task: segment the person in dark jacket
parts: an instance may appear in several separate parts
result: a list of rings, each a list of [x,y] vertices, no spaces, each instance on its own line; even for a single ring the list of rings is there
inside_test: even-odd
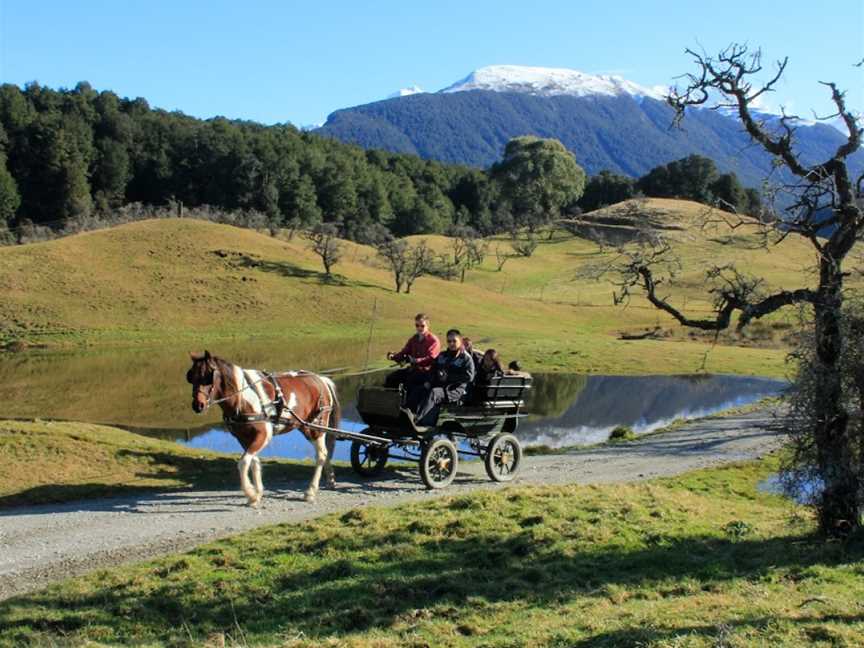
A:
[[[414,420],[418,426],[428,426],[435,425],[442,404],[459,402],[465,395],[475,376],[475,367],[471,355],[465,350],[461,334],[458,329],[452,329],[447,332],[447,350],[438,355],[433,366],[431,381],[415,387],[409,395],[408,408],[413,414]]]

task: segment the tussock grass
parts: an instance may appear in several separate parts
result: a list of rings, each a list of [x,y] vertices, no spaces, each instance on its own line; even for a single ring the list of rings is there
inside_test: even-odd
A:
[[[72,580],[41,592],[0,604],[0,642],[10,645],[113,644],[193,646],[205,644],[292,646],[857,646],[864,631],[864,540],[826,543],[813,535],[816,526],[805,511],[776,496],[757,492],[756,484],[778,466],[776,458],[632,485],[514,488],[417,503],[393,509],[370,508],[327,517],[311,523],[264,528],[179,555]]]

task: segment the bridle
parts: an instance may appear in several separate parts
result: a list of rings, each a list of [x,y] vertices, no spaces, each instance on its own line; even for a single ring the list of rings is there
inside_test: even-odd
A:
[[[218,368],[214,366],[211,370],[209,378],[206,382],[195,383],[192,379],[191,374],[191,369],[187,374],[187,380],[196,386],[196,396],[205,386],[209,386],[209,389],[206,393],[206,401],[203,409],[201,413],[205,412],[213,405],[223,402],[235,394],[231,394],[222,398],[214,400],[213,396],[217,383],[217,379],[221,384],[221,373]]]

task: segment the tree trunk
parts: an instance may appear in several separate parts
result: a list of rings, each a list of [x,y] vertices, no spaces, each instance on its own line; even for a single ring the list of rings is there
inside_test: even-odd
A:
[[[839,363],[843,342],[840,324],[842,301],[842,275],[836,262],[825,255],[820,264],[819,298],[814,306],[816,351],[820,376],[816,383],[814,411],[816,415],[814,435],[817,447],[818,467],[825,483],[818,509],[820,527],[827,535],[845,534],[860,524],[859,497],[860,485],[849,437],[849,415],[843,406],[841,376]]]

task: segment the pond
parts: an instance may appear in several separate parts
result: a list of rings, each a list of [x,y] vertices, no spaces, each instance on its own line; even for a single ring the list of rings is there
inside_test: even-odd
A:
[[[191,392],[185,378],[189,355],[176,349],[128,351],[104,350],[89,353],[8,355],[0,357],[0,392],[6,417],[53,418],[110,424],[190,446],[230,452],[240,449],[235,440],[223,429],[217,407],[202,417],[191,412]],[[530,416],[522,420],[517,433],[525,445],[557,447],[604,442],[615,425],[629,425],[637,434],[649,432],[678,418],[696,418],[780,393],[785,382],[757,377],[725,376],[637,376],[633,377],[535,373],[526,408]],[[283,343],[277,348],[267,341],[220,346],[220,353],[244,366],[267,368],[304,368],[317,371],[361,367],[365,361],[365,349],[359,352],[356,343],[332,341],[317,346],[304,343],[293,348]],[[356,409],[356,393],[362,384],[379,384],[385,372],[340,377],[335,371],[335,379],[343,406],[343,428],[356,431],[364,428]],[[312,458],[312,447],[299,433],[277,436],[262,457]],[[336,458],[348,459],[349,442],[337,443]],[[372,358],[381,357],[383,349],[374,349]]]
[[[789,474],[774,473],[757,484],[757,490],[767,493],[784,496],[802,505],[816,505],[824,488],[824,483],[816,477],[801,477],[793,480]]]

